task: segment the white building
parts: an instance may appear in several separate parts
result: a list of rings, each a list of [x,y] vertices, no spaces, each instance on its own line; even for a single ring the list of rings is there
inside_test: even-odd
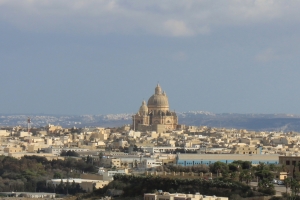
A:
[[[100,171],[102,172],[98,171],[100,172],[98,173],[103,175],[103,180],[107,181],[111,181],[113,180],[113,176],[117,174],[121,174],[126,175],[124,174],[129,174],[128,171],[128,169],[121,169],[123,170],[111,171],[105,171],[107,172]]]
[[[228,197],[223,197],[211,196],[201,195],[200,193],[192,194],[173,193],[159,191],[158,193],[148,193],[144,194],[144,200],[162,200],[160,199],[167,200],[228,200]]]
[[[55,193],[51,193],[35,192],[1,192],[0,194],[4,195],[5,196],[11,197],[28,198],[32,199],[33,198],[45,198],[50,199],[48,198],[54,199],[56,194]]]
[[[51,153],[56,155],[60,155],[62,151],[67,151],[82,152],[87,152],[91,150],[87,149],[81,148],[72,147],[74,148],[64,147],[58,147],[52,146],[50,147],[42,149],[46,152],[44,153]]]
[[[150,154],[159,153],[171,152],[176,150],[177,149],[182,149],[182,147],[173,147],[161,146],[157,146],[153,147],[152,145],[152,147],[142,146],[141,149],[142,149],[146,152],[149,152]],[[190,150],[195,151],[199,149],[200,148],[189,147],[183,148],[186,150]]]

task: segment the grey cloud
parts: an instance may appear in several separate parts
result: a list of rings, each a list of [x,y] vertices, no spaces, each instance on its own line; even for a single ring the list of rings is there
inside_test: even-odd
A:
[[[138,34],[142,33],[178,37],[192,36],[202,34],[209,34],[216,27],[220,25],[224,26],[233,25],[243,26],[244,24],[255,23],[267,23],[278,19],[285,20],[296,20],[300,19],[299,13],[296,8],[299,8],[300,2],[296,1],[262,0],[242,0],[220,1],[199,0],[183,1],[176,0],[170,1],[153,1],[97,0],[86,1],[78,0],[46,0],[42,1],[38,0],[25,0],[21,1],[13,0],[0,0],[0,19],[12,24],[20,29],[27,31],[64,32],[72,32],[94,34],[120,33],[123,34]]]

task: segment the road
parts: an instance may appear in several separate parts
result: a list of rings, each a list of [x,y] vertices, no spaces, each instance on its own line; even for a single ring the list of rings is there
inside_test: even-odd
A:
[[[274,188],[276,192],[276,194],[274,195],[278,196],[282,196],[282,192],[286,192],[286,188],[285,185],[280,185],[274,184]],[[256,187],[257,187],[257,182],[251,182],[250,185]],[[290,191],[289,187],[287,191],[290,192]]]

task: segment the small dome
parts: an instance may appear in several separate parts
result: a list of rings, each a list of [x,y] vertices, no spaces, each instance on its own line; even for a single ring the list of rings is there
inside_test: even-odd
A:
[[[163,94],[161,88],[158,84],[157,87],[155,89],[155,94],[150,97],[148,101],[148,106],[149,110],[151,108],[169,108],[168,98],[165,93],[164,91]]]
[[[142,115],[147,115],[148,113],[148,108],[145,101],[143,101],[141,106],[139,110],[139,113]]]

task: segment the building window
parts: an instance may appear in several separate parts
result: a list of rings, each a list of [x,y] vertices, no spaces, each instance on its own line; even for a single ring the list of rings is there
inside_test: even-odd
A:
[[[296,165],[296,161],[292,161],[292,165],[295,166]]]
[[[290,161],[287,160],[286,163],[286,165],[290,165]]]

